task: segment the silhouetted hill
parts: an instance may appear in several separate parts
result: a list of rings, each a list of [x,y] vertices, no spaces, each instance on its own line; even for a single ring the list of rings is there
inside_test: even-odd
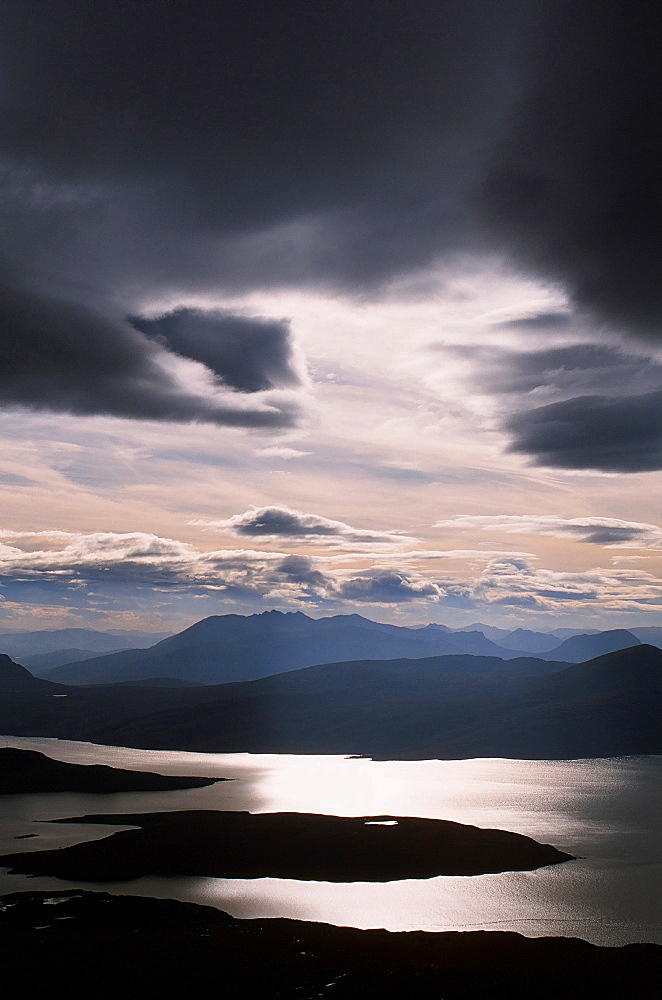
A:
[[[494,642],[501,644],[504,640],[511,630],[476,622],[469,625],[460,627],[452,630],[453,633],[468,632],[473,632],[478,631]]]
[[[641,644],[577,665],[526,657],[505,661],[492,657],[452,656],[410,660],[356,661],[315,666],[251,681],[214,686],[172,689],[128,686],[59,687],[59,698],[48,692],[15,692],[0,699],[0,730],[17,735],[41,735],[144,748],[228,752],[354,753],[387,758],[462,758],[474,756],[559,759],[662,752],[662,650]]]
[[[273,611],[251,616],[230,615],[209,617],[145,650],[125,651],[58,667],[48,673],[48,678],[70,684],[102,684],[155,677],[177,677],[205,684],[215,684],[255,679],[316,664],[367,658],[420,657],[465,653],[506,657],[518,655],[492,643],[479,632],[449,635],[435,626],[414,629],[372,622],[357,615],[337,616],[315,620],[299,612],[286,614]]]
[[[637,645],[641,641],[631,631],[621,629],[617,629],[591,634],[583,634],[572,636],[550,650],[547,654],[554,659],[577,663],[614,651]]]
[[[540,692],[547,690],[556,694],[562,693],[576,697],[582,697],[644,689],[658,691],[662,682],[662,651],[652,645],[639,644],[629,648],[620,649],[552,673],[546,679],[538,678],[531,684]]]
[[[204,686],[195,682],[179,678],[157,677],[145,679],[141,681],[131,680],[115,682],[113,686],[122,687],[147,687],[178,688],[199,687]]]
[[[0,654],[0,692],[19,691],[55,691],[59,689],[58,685],[36,678],[23,666],[16,663],[6,654]]]

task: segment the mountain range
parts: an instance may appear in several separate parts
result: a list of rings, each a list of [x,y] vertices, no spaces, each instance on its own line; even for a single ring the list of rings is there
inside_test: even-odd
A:
[[[532,654],[541,659],[576,663],[608,652],[636,645],[642,641],[634,631],[617,629],[590,634],[575,634],[566,638],[520,629],[501,635],[499,644],[484,634],[480,626],[467,630],[450,631],[446,626],[434,624],[415,628],[376,623],[355,614],[313,619],[300,612],[286,613],[272,611],[249,616],[229,615],[208,617],[175,635],[164,638],[148,647],[119,650],[88,657],[77,651],[67,659],[66,648],[24,657],[12,653],[11,647],[5,649],[37,675],[66,684],[82,685],[145,681],[164,678],[209,685],[250,680],[324,663],[370,659],[417,658],[454,655],[493,656],[509,660]],[[662,629],[647,629],[652,634],[647,641],[662,643]]]

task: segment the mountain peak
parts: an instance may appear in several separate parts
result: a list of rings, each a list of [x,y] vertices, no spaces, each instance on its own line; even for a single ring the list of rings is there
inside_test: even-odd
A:
[[[266,611],[258,613],[249,617],[278,620],[286,618],[292,620],[312,620],[301,611],[285,612],[275,609],[270,609]]]

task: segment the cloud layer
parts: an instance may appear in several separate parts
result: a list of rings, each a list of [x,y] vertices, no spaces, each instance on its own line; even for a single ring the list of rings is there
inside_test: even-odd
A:
[[[189,544],[143,532],[79,534],[55,531],[17,533],[3,530],[0,546],[0,603],[12,600],[17,595],[29,603],[34,592],[43,604],[73,597],[82,591],[83,600],[102,603],[112,593],[115,604],[130,607],[137,594],[143,604],[156,604],[163,594],[170,601],[182,594],[208,598],[215,595],[226,609],[236,600],[252,601],[254,607],[309,608],[324,612],[348,610],[357,603],[376,608],[418,605],[423,616],[445,609],[460,609],[468,612],[501,608],[522,616],[572,611],[629,612],[662,611],[662,579],[642,570],[597,568],[582,572],[560,572],[537,567],[525,558],[507,554],[487,559],[484,569],[469,579],[421,571],[411,561],[426,554],[394,555],[390,565],[359,570],[343,568],[333,559],[255,550],[221,550],[202,553]]]
[[[477,388],[488,393],[509,395],[534,393],[554,398],[582,395],[598,391],[616,396],[636,395],[647,389],[652,391],[662,387],[662,365],[657,359],[616,347],[588,342],[581,342],[536,350],[518,351],[494,346],[484,347],[461,347],[445,350],[472,360],[477,369],[474,379]]]

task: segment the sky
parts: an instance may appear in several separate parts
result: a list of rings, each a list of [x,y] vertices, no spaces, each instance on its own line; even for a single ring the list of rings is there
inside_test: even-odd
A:
[[[662,623],[662,375],[657,10],[652,0],[400,0],[262,0],[112,0],[5,0],[0,45],[0,627],[178,630],[207,615],[301,610],[313,617],[356,612],[378,621],[536,628],[608,628]]]

